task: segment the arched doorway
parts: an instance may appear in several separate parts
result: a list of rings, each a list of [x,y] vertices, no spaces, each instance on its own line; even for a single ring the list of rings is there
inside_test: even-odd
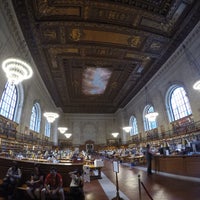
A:
[[[85,143],[85,149],[87,153],[92,154],[94,151],[94,144],[95,142],[91,140],[87,140]]]

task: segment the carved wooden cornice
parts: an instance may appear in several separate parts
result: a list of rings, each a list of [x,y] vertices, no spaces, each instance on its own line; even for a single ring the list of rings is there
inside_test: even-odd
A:
[[[182,1],[164,0],[151,0],[147,1],[137,0],[109,0],[105,1],[97,0],[59,0],[55,1],[45,0],[34,0],[30,2],[29,0],[12,0],[20,26],[41,76],[49,91],[56,105],[62,108],[64,112],[75,113],[114,113],[119,109],[124,107],[160,69],[193,28],[198,22],[200,18],[200,2],[187,0]],[[83,72],[88,67],[99,67],[106,68],[112,72],[106,88],[104,94],[95,96],[88,96],[83,93],[82,88],[82,82]]]

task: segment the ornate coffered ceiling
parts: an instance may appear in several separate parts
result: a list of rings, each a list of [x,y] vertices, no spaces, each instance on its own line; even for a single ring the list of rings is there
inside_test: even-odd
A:
[[[131,100],[144,85],[159,69],[166,60],[183,40],[200,19],[200,1],[195,0],[113,0],[17,0],[12,0],[17,17],[28,46],[39,71],[56,105],[61,108],[66,113],[113,113],[122,108]]]

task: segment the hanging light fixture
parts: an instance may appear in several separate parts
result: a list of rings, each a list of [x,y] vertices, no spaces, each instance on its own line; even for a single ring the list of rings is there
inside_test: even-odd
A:
[[[112,132],[112,136],[115,138],[118,137],[119,133],[118,132],[114,132],[113,134]]]
[[[153,111],[152,112],[148,112],[145,116],[146,119],[147,117],[148,121],[150,121],[151,122],[156,120],[156,118],[158,115],[158,113]],[[148,98],[147,87],[145,87],[146,99],[146,107],[148,104]]]
[[[2,66],[2,68],[6,74],[7,79],[8,77],[8,82],[10,82],[12,84],[17,84],[21,82],[26,79],[29,79],[33,74],[33,72],[30,66],[25,62],[21,60],[13,58],[10,58],[3,61]]]
[[[70,133],[66,133],[64,134],[67,139],[69,139],[70,138],[72,134]]]
[[[183,47],[183,48],[188,61],[189,61],[189,64],[193,66],[196,72],[200,75],[200,66],[198,62],[193,55],[189,50],[189,48],[188,50],[184,44]],[[193,89],[200,91],[200,79],[196,81],[193,85]]]
[[[60,116],[56,113],[50,112],[46,112],[42,115],[44,115],[45,118],[46,116],[46,118],[49,123],[54,123],[52,122],[56,121],[54,120]]]
[[[58,127],[58,131],[59,130],[61,134],[63,134],[69,129],[66,127]]]
[[[123,127],[123,130],[128,133],[128,131],[129,133],[132,128],[132,126],[125,126],[127,127]]]
[[[147,113],[145,116],[148,120],[152,122],[153,121],[155,121],[157,116],[158,116],[158,113],[156,112],[149,112],[151,113]]]
[[[200,91],[200,80],[196,81],[193,85],[193,89],[198,90]]]

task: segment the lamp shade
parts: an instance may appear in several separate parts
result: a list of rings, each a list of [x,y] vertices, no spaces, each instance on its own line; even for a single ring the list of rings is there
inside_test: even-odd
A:
[[[66,127],[58,127],[58,131],[59,130],[61,134],[63,134],[69,129]]]
[[[66,133],[64,134],[67,139],[69,139],[70,138],[72,134],[70,133]]]
[[[156,118],[158,115],[158,113],[154,111],[154,110],[153,106],[149,104],[149,99],[147,89],[147,87],[145,87],[146,99],[146,105],[145,110],[146,108],[146,113],[145,118],[149,119],[148,120],[148,121],[152,122],[156,120]]]
[[[44,113],[44,117],[46,117],[46,118],[49,123],[54,123],[52,122],[56,121],[54,120],[60,116],[56,113],[50,112],[46,112]]]
[[[200,80],[199,80],[195,82],[193,86],[193,89],[198,90],[200,91]]]
[[[8,77],[8,82],[12,83],[13,84],[17,84],[21,82],[26,79],[28,79],[32,76],[33,72],[31,67],[25,62],[21,60],[13,58],[10,58],[3,61],[2,66],[2,68],[6,74],[7,79]]]
[[[149,113],[148,113],[144,116],[150,121],[155,121],[157,116],[158,116],[158,113],[156,112],[151,112]]]
[[[127,127],[123,127],[123,130],[128,133],[128,131],[129,133],[132,128],[131,126],[125,126]]]
[[[113,134],[112,132],[112,136],[116,138],[119,134],[118,132],[114,132]]]

